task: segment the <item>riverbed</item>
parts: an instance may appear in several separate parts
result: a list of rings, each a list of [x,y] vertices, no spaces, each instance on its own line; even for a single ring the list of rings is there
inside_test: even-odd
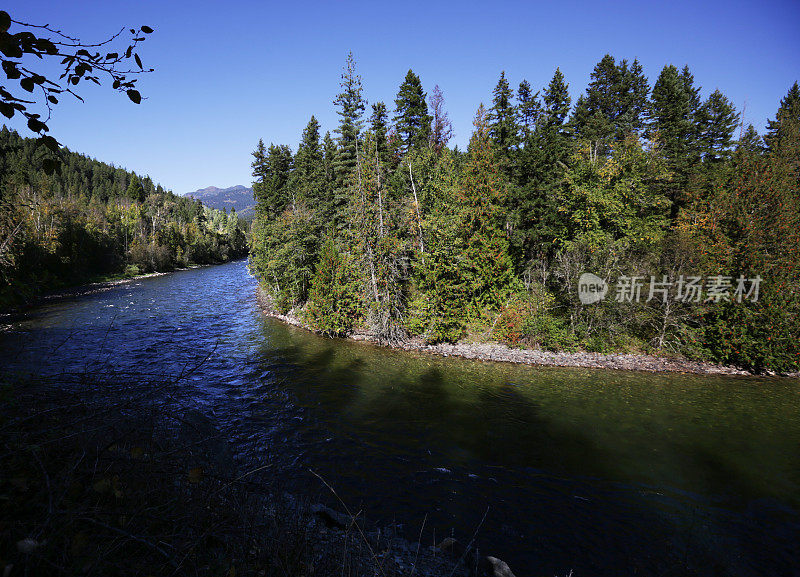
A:
[[[325,478],[353,510],[363,509],[376,524],[401,523],[412,539],[425,520],[424,543],[452,535],[466,543],[477,530],[477,542],[486,552],[506,560],[517,575],[728,575],[800,575],[800,388],[796,379],[667,374],[487,363],[389,349],[348,341],[322,338],[261,314],[255,284],[243,261],[138,280],[101,292],[39,306],[0,335],[0,364],[9,372],[45,374],[68,372],[181,376],[188,402],[217,420],[241,465],[266,461],[290,492],[332,499],[311,470]]]

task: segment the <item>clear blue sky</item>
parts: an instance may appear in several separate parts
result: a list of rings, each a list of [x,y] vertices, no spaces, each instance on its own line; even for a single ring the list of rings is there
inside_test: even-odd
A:
[[[800,2],[789,0],[745,2],[659,1],[605,2],[409,2],[264,2],[232,0],[218,3],[171,1],[119,2],[13,0],[4,7],[14,19],[54,25],[86,41],[100,40],[124,26],[148,25],[156,29],[139,50],[145,64],[157,70],[138,81],[146,101],[137,106],[107,88],[84,87],[85,104],[65,98],[50,123],[51,134],[72,149],[147,175],[179,194],[212,185],[223,187],[251,183],[250,155],[259,138],[295,147],[311,114],[315,114],[327,131],[335,129],[336,115],[332,105],[347,52],[353,50],[369,103],[383,99],[392,110],[398,87],[409,67],[419,74],[427,93],[439,83],[456,133],[454,142],[462,147],[467,143],[478,103],[491,101],[491,91],[503,69],[514,88],[524,77],[538,90],[548,82],[557,66],[565,73],[573,100],[584,91],[593,67],[603,55],[640,60],[652,85],[664,64],[689,65],[704,96],[719,87],[761,132],[792,83],[800,77]],[[20,122],[10,124],[27,135]]]

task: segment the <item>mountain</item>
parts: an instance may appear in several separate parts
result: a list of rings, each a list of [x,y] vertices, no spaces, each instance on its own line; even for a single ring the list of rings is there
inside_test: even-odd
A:
[[[253,214],[254,210],[255,202],[252,189],[241,185],[234,186],[222,189],[214,186],[209,187],[185,194],[187,196],[199,200],[204,204],[212,208],[220,209],[227,208],[229,212],[233,207],[240,216],[246,217]]]

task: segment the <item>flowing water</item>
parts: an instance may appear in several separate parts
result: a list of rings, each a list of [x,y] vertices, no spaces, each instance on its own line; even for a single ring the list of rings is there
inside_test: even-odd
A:
[[[322,501],[330,497],[310,469],[324,477],[348,505],[378,524],[401,523],[412,540],[425,520],[424,543],[452,534],[465,543],[476,533],[481,550],[506,560],[517,575],[685,575],[800,575],[800,384],[797,380],[660,374],[520,366],[438,357],[322,338],[262,316],[257,306],[254,281],[241,261],[130,282],[101,293],[41,306],[0,335],[0,363],[9,370],[47,373],[96,369],[174,375],[194,366],[182,385],[191,403],[216,418],[241,462],[269,460],[276,476],[293,492],[312,494]]]

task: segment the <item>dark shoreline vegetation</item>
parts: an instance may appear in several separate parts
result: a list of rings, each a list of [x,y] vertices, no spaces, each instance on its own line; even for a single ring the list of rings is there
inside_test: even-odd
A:
[[[47,175],[42,163],[53,155],[32,139],[20,137],[16,132],[3,127],[0,131],[0,311],[28,305],[44,294],[88,283],[134,277],[145,273],[169,271],[188,266],[226,262],[247,255],[246,225],[235,213],[211,209],[192,199],[178,196],[156,184],[149,178],[98,161],[64,148],[55,156],[61,161],[59,172]]]
[[[743,127],[732,103],[717,89],[704,100],[688,67],[665,66],[651,88],[638,62],[605,57],[595,66],[587,92],[573,104],[561,71],[537,93],[524,79],[515,92],[502,73],[487,109],[480,105],[467,152],[447,147],[452,131],[438,85],[427,98],[419,78],[410,69],[398,92],[392,122],[384,102],[373,103],[368,120],[360,77],[350,54],[342,76],[341,92],[334,101],[340,120],[336,140],[311,117],[295,154],[288,146],[259,143],[253,155],[254,190],[257,206],[251,241],[251,267],[279,313],[290,313],[321,334],[341,336],[364,331],[380,342],[395,344],[417,337],[430,344],[491,341],[552,351],[619,352],[671,356],[735,366],[757,373],[791,374],[800,370],[800,89],[794,83],[762,138],[752,126]],[[642,302],[615,302],[613,291],[603,302],[584,306],[577,297],[577,280],[586,271],[605,279],[641,277]],[[649,289],[664,278],[674,284],[690,277],[717,278],[732,284],[727,297],[715,302],[680,301],[675,291],[645,302]],[[761,280],[758,300],[733,298],[738,277]]]

